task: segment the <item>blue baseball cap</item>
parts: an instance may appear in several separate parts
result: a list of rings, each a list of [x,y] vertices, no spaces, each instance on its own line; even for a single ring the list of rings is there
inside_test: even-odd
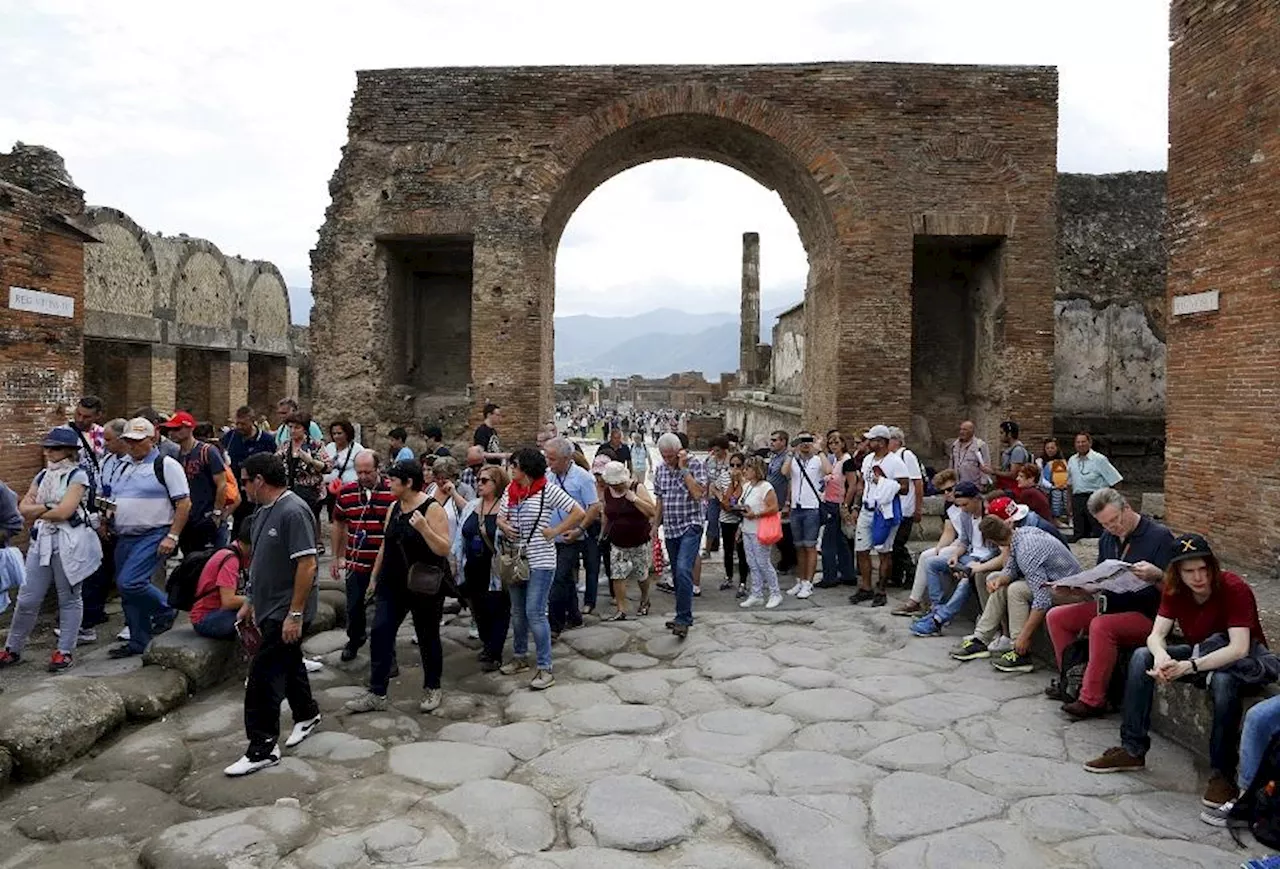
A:
[[[79,448],[80,444],[78,434],[67,426],[61,426],[50,430],[40,444],[41,448]]]
[[[953,498],[974,498],[979,497],[980,491],[975,483],[968,481],[964,481],[957,484],[953,491]]]

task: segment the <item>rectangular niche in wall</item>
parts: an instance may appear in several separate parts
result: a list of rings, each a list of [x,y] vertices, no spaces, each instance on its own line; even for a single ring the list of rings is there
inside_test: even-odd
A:
[[[424,395],[464,394],[471,380],[473,240],[470,236],[422,236],[379,240],[379,244],[387,266],[390,304],[391,345],[394,349],[390,361],[394,383],[405,385]]]

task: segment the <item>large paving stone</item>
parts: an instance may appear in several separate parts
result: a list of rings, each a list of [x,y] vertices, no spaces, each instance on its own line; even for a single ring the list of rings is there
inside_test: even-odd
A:
[[[528,761],[542,754],[551,745],[550,728],[541,722],[518,722],[489,729],[481,743],[504,749],[518,759],[522,761]]]
[[[600,846],[635,851],[656,851],[683,841],[692,834],[699,821],[699,813],[672,791],[649,778],[633,775],[600,778],[588,786],[579,809],[583,823],[594,835]]]
[[[230,675],[235,668],[237,644],[230,641],[210,639],[199,635],[188,625],[182,625],[154,638],[142,657],[146,664],[178,670],[186,677],[192,689],[206,689],[222,681]]]
[[[30,690],[0,693],[0,743],[13,758],[15,778],[28,779],[40,778],[87,751],[100,739],[123,723],[126,716],[123,699],[116,693],[94,680],[64,677],[45,681]]]
[[[547,852],[536,855],[519,856],[503,865],[503,869],[652,869],[653,865],[649,860],[632,853],[616,849],[599,848],[591,846],[577,846],[567,850]]]
[[[181,728],[185,739],[194,742],[205,741],[215,737],[241,731],[243,727],[243,707],[239,707],[223,698],[214,697],[190,705],[182,709],[174,718]]]
[[[1133,828],[1124,813],[1117,811],[1114,804],[1100,798],[1066,794],[1027,798],[1017,803],[1010,809],[1009,820],[1018,826],[1028,838],[1041,842],[1055,844],[1090,836],[1131,833]],[[1199,812],[1198,807],[1194,814],[1185,814],[1168,819],[1171,824],[1185,826],[1187,820]]]
[[[733,821],[742,830],[761,841],[773,851],[780,865],[789,869],[858,869],[872,866],[874,859],[864,840],[867,812],[863,803],[852,796],[830,795],[786,797],[743,796],[730,805]]]
[[[932,693],[936,690],[928,683],[918,677],[907,675],[858,676],[844,681],[843,686],[865,696],[879,704],[890,704]]]
[[[970,867],[1049,867],[1064,864],[1059,855],[1028,840],[1015,825],[1002,821],[987,821],[958,829],[913,839],[903,843],[881,854],[878,866],[882,869],[954,869],[959,866]],[[1146,864],[1138,863],[1127,868],[1146,868]]]
[[[699,669],[704,676],[715,681],[726,681],[751,675],[760,676],[769,676],[777,672],[779,668],[775,660],[765,653],[748,649],[709,655],[699,662]]]
[[[878,745],[916,733],[916,727],[897,721],[886,721],[873,720],[860,722],[821,722],[804,727],[795,737],[795,747],[799,749],[859,756]]]
[[[524,785],[506,781],[481,780],[467,783],[447,793],[430,799],[430,804],[452,817],[465,829],[469,842],[478,845],[498,857],[507,859],[515,854],[533,853],[547,849],[555,842],[556,830],[551,803],[538,792]]]
[[[786,715],[802,723],[813,723],[821,721],[854,721],[870,718],[876,709],[875,704],[860,694],[841,688],[820,688],[793,692],[782,697],[769,707],[770,712]]]
[[[799,645],[775,645],[768,650],[768,655],[784,667],[804,667],[822,670],[830,668],[832,662],[830,656],[825,652]]]
[[[304,628],[304,637],[309,637],[332,630],[339,625],[338,613],[339,607],[335,607],[329,600],[318,600],[314,617]],[[345,617],[345,604],[342,608]]]
[[[1183,793],[1160,790],[1126,796],[1119,799],[1117,804],[1123,816],[1109,829],[1098,830],[1095,834],[1128,833],[1128,821],[1140,833],[1162,839],[1176,839],[1199,840],[1217,831],[1207,825],[1189,825],[1185,823],[1185,818],[1196,817],[1203,809],[1200,794]]]
[[[623,702],[649,705],[663,702],[671,696],[673,689],[672,684],[658,672],[649,671],[625,673],[610,680],[608,684]]]
[[[687,718],[711,711],[728,708],[734,705],[711,681],[701,678],[695,678],[678,685],[671,694],[668,704],[677,714]]]
[[[752,850],[740,846],[713,841],[704,843],[690,842],[671,850],[676,852],[667,865],[672,869],[774,869],[775,863]]]
[[[291,798],[319,792],[333,783],[308,763],[294,756],[286,755],[280,763],[247,777],[233,778],[225,775],[221,766],[190,776],[181,783],[176,792],[180,801],[191,807],[207,810],[216,810],[242,807],[246,805],[269,805],[281,798]],[[225,762],[229,765],[236,757],[228,755]]]
[[[172,791],[189,771],[192,763],[191,753],[181,738],[177,728],[167,723],[155,723],[125,737],[82,766],[76,773],[77,778],[88,781],[109,781],[132,780],[165,791]]]
[[[561,636],[561,641],[580,654],[593,658],[603,658],[622,651],[629,644],[631,636],[628,631],[601,625],[565,631]]]
[[[345,630],[329,630],[312,635],[303,641],[303,649],[304,655],[315,657],[333,653],[342,649],[346,644],[348,639]]]
[[[743,765],[776,747],[796,729],[795,721],[787,716],[756,710],[746,709],[707,712],[683,724],[672,746],[678,754],[733,765]]]
[[[834,672],[804,667],[794,667],[786,670],[778,676],[779,681],[799,689],[808,689],[829,687],[836,683],[838,676]]]
[[[574,658],[564,663],[561,671],[574,679],[593,682],[602,682],[621,674],[622,670],[597,660],[586,658]]]
[[[148,869],[223,869],[227,867],[273,866],[312,838],[316,829],[307,814],[296,808],[268,806],[240,810],[209,818],[176,825],[151,838],[139,854],[139,862]]]
[[[566,681],[555,685],[539,693],[558,710],[579,710],[601,705],[618,703],[618,697],[607,685],[587,683],[571,683]]]
[[[4,788],[11,779],[14,765],[12,756],[7,750],[0,745],[0,791]]]
[[[865,762],[889,769],[931,773],[941,773],[956,763],[970,756],[971,752],[963,740],[950,731],[929,731],[902,737],[874,748],[862,758]]]
[[[982,666],[977,669],[967,668],[955,673],[936,673],[924,677],[924,681],[934,686],[937,690],[976,695],[1000,702],[1025,697],[1040,697],[1047,681],[1046,677],[1039,673],[1017,675],[988,672]]]
[[[756,675],[750,675],[720,683],[718,687],[723,694],[746,706],[761,707],[768,706],[783,696],[797,690],[794,686],[778,680]]]
[[[1004,801],[983,794],[969,787],[932,776],[910,772],[897,772],[878,782],[873,791],[871,806],[874,830],[878,835],[895,840],[912,838],[952,828],[996,815],[1004,810]]]
[[[453,788],[468,781],[487,778],[504,779],[516,765],[509,752],[499,748],[438,741],[395,746],[390,750],[388,763],[390,772],[435,788]]]
[[[401,816],[422,799],[423,794],[421,786],[394,775],[379,775],[343,783],[316,794],[310,802],[310,809],[316,819],[324,828],[369,826],[391,818]]]
[[[160,718],[172,710],[186,703],[188,699],[188,679],[179,670],[144,667],[124,674],[104,677],[99,680],[101,684],[120,695],[124,702],[126,715],[131,720],[151,720]]]
[[[656,667],[661,661],[645,654],[621,652],[611,656],[608,660],[609,665],[621,670],[642,670]]]
[[[1002,796],[1017,798],[1062,793],[1103,796],[1131,793],[1148,789],[1144,783],[1128,774],[1122,773],[1100,775],[1087,772],[1079,765],[1001,752],[994,752],[974,756],[955,765],[949,773],[953,779]]]
[[[585,739],[543,754],[526,765],[518,774],[521,778],[552,799],[559,799],[598,779],[616,775],[643,774],[662,758],[661,748],[636,737],[602,736]]]
[[[855,793],[884,774],[880,770],[848,759],[836,754],[811,751],[775,751],[761,756],[756,763],[756,768],[762,776],[771,782],[775,794],[782,796],[829,793]]]
[[[1241,864],[1241,856],[1209,845],[1175,840],[1155,840],[1147,838],[1111,835],[1081,839],[1058,846],[1061,852],[1085,861],[1098,869],[1196,869],[1218,869]]]
[[[17,820],[17,829],[31,839],[60,841],[117,836],[133,841],[139,841],[172,825],[192,819],[194,813],[164,792],[138,782],[116,781],[99,785],[91,795],[78,796],[31,812]]]
[[[772,786],[761,777],[746,769],[696,758],[681,758],[663,761],[653,767],[649,774],[654,779],[665,783],[679,790],[692,791],[710,799],[721,800],[733,799],[751,793],[766,794],[771,792]]]
[[[844,676],[855,678],[871,676],[892,676],[901,675],[924,676],[936,672],[926,665],[907,662],[901,660],[873,657],[861,657],[836,663],[835,671]]]
[[[320,589],[318,596],[318,601],[326,604],[333,609],[335,618],[335,627],[344,628],[347,623],[346,594],[344,589]]]
[[[1066,755],[1063,738],[1060,732],[1041,729],[1040,725],[1033,726],[1012,721],[999,717],[974,717],[955,723],[950,729],[959,736],[975,751],[1004,751],[1061,761]],[[1113,732],[1110,738],[1116,738]]]
[[[882,709],[882,716],[929,728],[944,726],[971,716],[989,714],[997,710],[997,704],[989,699],[968,694],[954,693],[936,693],[899,702]]]
[[[138,865],[136,856],[137,846],[128,844],[122,839],[90,839],[59,843],[36,843],[15,834],[18,841],[12,849],[6,848],[4,842],[0,839],[0,866],[27,869],[134,869]]]
[[[382,745],[371,740],[363,739],[344,733],[332,731],[319,731],[291,751],[294,756],[305,758],[320,759],[341,763],[362,762],[382,754],[385,750]]]
[[[507,699],[504,708],[504,715],[507,720],[514,721],[548,721],[555,717],[556,709],[548,699],[543,692],[517,691]]]
[[[557,722],[562,729],[570,733],[585,736],[595,736],[611,734],[642,734],[655,733],[666,728],[670,722],[664,710],[653,706],[614,704],[607,704],[584,708],[561,717]]]

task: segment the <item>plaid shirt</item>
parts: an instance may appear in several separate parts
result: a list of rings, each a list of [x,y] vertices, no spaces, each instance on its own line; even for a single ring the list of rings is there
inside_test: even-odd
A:
[[[1067,547],[1052,536],[1039,528],[1021,527],[1014,530],[1008,559],[1003,572],[1013,580],[1023,579],[1033,591],[1032,607],[1037,610],[1048,610],[1052,605],[1049,584],[1083,571],[1080,563]]]
[[[663,533],[666,538],[680,537],[688,529],[703,525],[705,500],[693,499],[684,481],[686,469],[674,468],[663,462],[656,467],[654,478],[654,492],[661,505]],[[687,471],[692,474],[696,482],[705,489],[708,484],[708,474],[703,461],[689,458]]]
[[[479,483],[478,474],[485,466],[481,465],[479,466],[467,466],[462,469],[459,475],[459,483],[469,487],[474,492],[479,492]]]

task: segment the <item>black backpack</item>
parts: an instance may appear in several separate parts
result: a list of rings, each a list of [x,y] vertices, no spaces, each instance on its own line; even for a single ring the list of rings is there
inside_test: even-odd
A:
[[[1058,696],[1068,703],[1078,700],[1089,657],[1089,637],[1081,637],[1069,644],[1063,652],[1059,676],[1055,684],[1058,690]],[[1106,692],[1106,700],[1113,709],[1122,707],[1129,660],[1132,654],[1132,650],[1120,649]]]
[[[180,563],[170,574],[166,582],[166,593],[169,606],[179,610],[190,611],[197,600],[219,592],[216,586],[197,598],[196,593],[201,575],[205,567],[216,554],[222,552],[230,552],[232,557],[239,558],[235,547],[228,546],[220,548],[205,548],[185,555]]]
[[[1280,849],[1280,736],[1271,738],[1258,769],[1247,790],[1236,800],[1229,817],[1248,820],[1251,833],[1258,842],[1271,849]],[[1234,828],[1229,828],[1236,843],[1243,845]]]

